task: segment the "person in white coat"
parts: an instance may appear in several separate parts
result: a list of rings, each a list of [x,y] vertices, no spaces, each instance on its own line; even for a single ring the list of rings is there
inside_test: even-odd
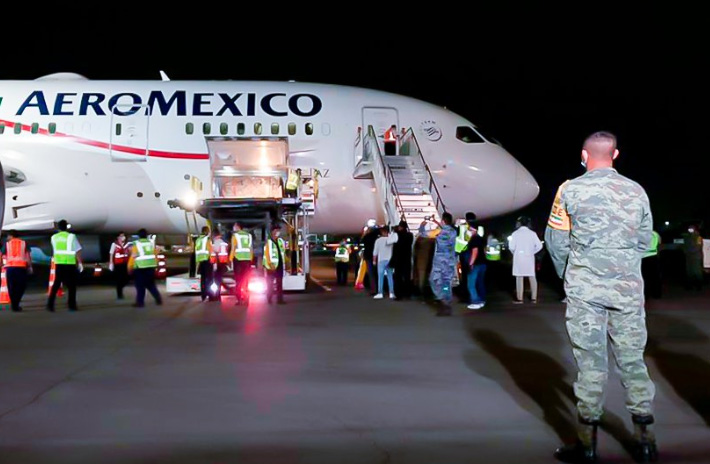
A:
[[[513,274],[516,278],[516,297],[515,304],[523,304],[524,278],[527,277],[529,281],[531,289],[531,299],[533,303],[537,303],[537,298],[538,288],[535,271],[535,254],[539,252],[542,248],[542,244],[536,233],[530,229],[530,220],[527,216],[522,216],[517,219],[517,229],[510,238],[509,243],[509,248],[513,256]]]

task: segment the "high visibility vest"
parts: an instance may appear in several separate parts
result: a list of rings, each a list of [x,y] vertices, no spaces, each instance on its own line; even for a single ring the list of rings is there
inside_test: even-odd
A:
[[[5,261],[5,266],[10,267],[27,267],[28,265],[26,258],[26,242],[17,238],[11,238],[6,244],[6,249],[7,253]]]
[[[231,242],[232,249],[231,254],[231,259],[239,261],[251,261],[253,254],[253,243],[251,234],[243,230],[239,230],[232,235]]]
[[[149,268],[153,268],[157,267],[157,262],[154,245],[149,239],[140,239],[133,245],[136,251],[136,255],[134,259],[135,267],[139,269]]]
[[[656,231],[652,231],[652,239],[651,241],[649,250],[644,254],[644,258],[654,256],[658,254],[658,251],[661,240],[660,236]]]
[[[196,264],[210,259],[211,249],[208,236],[201,236],[196,239],[195,244],[195,256]]]
[[[455,253],[461,253],[465,249],[472,235],[468,228],[462,225],[463,226],[459,226],[459,230],[458,235],[456,239],[455,246]]]
[[[348,250],[347,247],[340,246],[336,251],[335,258],[336,263],[337,262],[342,262],[346,263],[349,262],[349,255],[350,255]]]
[[[297,190],[299,181],[299,176],[297,172],[292,170],[291,170],[288,175],[287,182],[285,188],[287,190],[294,191],[292,190]]]
[[[229,262],[229,256],[230,256],[228,243],[220,238],[219,236],[219,240],[213,239],[212,244],[212,251],[210,257],[210,261],[213,263],[218,263],[225,264]]]
[[[495,245],[490,245],[486,247],[486,257],[488,261],[500,261],[501,257],[501,245],[499,244],[493,244]]]
[[[277,269],[279,261],[279,249],[283,260],[284,255],[285,245],[283,239],[279,238],[277,242],[278,248],[274,246],[274,242],[271,238],[266,241],[264,248],[263,259],[262,263],[264,268],[268,270],[273,270]]]
[[[129,247],[127,243],[122,245],[117,242],[114,242],[114,250],[113,261],[115,265],[119,265],[127,263],[129,255]]]
[[[385,131],[384,136],[384,141],[387,142],[396,142],[396,133],[394,129],[390,128]]]
[[[76,239],[75,235],[65,231],[54,234],[51,238],[51,242],[53,247],[53,255],[56,265],[74,265],[77,263],[76,252],[72,250],[74,242]]]

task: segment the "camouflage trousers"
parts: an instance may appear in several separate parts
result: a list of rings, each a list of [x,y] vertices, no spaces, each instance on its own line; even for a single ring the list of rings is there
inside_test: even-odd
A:
[[[450,305],[453,299],[452,294],[452,283],[454,275],[455,263],[444,260],[438,260],[435,255],[429,280],[432,291],[436,299]]]
[[[626,407],[631,414],[644,416],[652,414],[652,403],[655,393],[655,387],[650,378],[643,356],[647,338],[643,297],[635,298],[636,302],[625,307],[611,306],[580,298],[574,288],[567,288],[566,326],[578,368],[578,374],[574,387],[579,417],[592,421],[600,419],[603,413],[604,391],[608,377],[608,362],[607,343],[610,342],[626,393]],[[616,301],[624,301],[632,303],[620,295]]]

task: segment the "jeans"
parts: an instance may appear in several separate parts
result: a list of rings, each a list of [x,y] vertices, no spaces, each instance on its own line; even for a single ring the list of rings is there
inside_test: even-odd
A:
[[[485,273],[487,268],[486,264],[476,264],[471,269],[467,277],[468,290],[470,294],[470,303],[473,304],[485,303],[486,294],[485,283]]]
[[[383,286],[384,280],[384,275],[387,274],[388,290],[390,293],[394,293],[393,273],[393,269],[389,267],[389,261],[382,261],[378,260],[377,264],[378,276],[378,293],[384,294],[384,290]]]

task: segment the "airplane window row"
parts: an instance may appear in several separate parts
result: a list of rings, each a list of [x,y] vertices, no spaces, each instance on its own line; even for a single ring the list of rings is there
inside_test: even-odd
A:
[[[253,124],[253,134],[248,135],[262,135],[264,131],[262,123],[257,122]],[[270,126],[270,135],[279,135],[281,131],[281,127],[279,123],[272,123]],[[202,123],[202,135],[210,135],[212,132],[212,124],[208,122]],[[219,123],[219,135],[229,135],[229,125],[226,123]],[[236,127],[236,135],[246,135],[246,125],[243,123],[238,123]],[[193,123],[189,122],[185,124],[185,133],[192,136],[195,132],[195,128]],[[295,135],[297,131],[297,124],[292,122],[287,125],[288,135]],[[304,131],[306,135],[313,135],[314,127],[312,123],[306,123],[304,127]]]
[[[270,135],[280,135],[281,128],[279,123],[272,123],[270,126]],[[262,135],[264,130],[262,124],[257,122],[253,126],[253,134],[248,135]],[[209,135],[212,133],[212,124],[206,121],[202,126],[202,134]],[[219,123],[219,133],[222,135],[228,135],[229,131],[229,127],[227,123]],[[237,135],[246,135],[246,125],[243,123],[237,123],[236,130]],[[297,131],[297,124],[292,122],[287,125],[288,135],[295,135]],[[306,123],[304,126],[304,131],[306,135],[313,135],[314,131],[314,127],[312,123]],[[186,123],[185,128],[185,133],[189,135],[194,134],[195,130],[193,123]],[[47,129],[47,133],[51,134],[55,134],[57,130],[57,123],[49,123]],[[39,133],[39,123],[32,123],[29,131],[33,134]],[[22,133],[22,124],[14,124],[13,133],[18,134]],[[119,123],[115,125],[115,134],[119,136],[122,134],[122,125]],[[0,123],[0,135],[4,134],[6,127],[5,123]],[[329,131],[324,126],[324,134],[328,136]]]

